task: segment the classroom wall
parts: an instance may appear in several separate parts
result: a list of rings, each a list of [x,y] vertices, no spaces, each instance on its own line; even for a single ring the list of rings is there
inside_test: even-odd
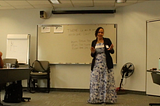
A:
[[[5,57],[6,49],[6,38],[7,34],[12,33],[27,33],[31,34],[31,62],[33,62],[36,57],[36,44],[37,28],[36,30],[38,24],[91,24],[95,23],[96,24],[101,23],[110,24],[118,24],[117,37],[117,63],[113,68],[115,75],[116,86],[118,87],[120,82],[121,78],[120,72],[123,65],[127,62],[132,62],[135,66],[135,71],[132,76],[124,80],[124,88],[126,89],[138,91],[145,91],[146,87],[146,24],[146,20],[152,19],[160,17],[158,13],[160,9],[160,2],[156,1],[151,2],[150,0],[146,2],[137,4],[117,9],[117,13],[113,14],[67,14],[53,15],[48,19],[41,19],[39,13],[40,10],[49,11],[51,10],[47,9],[40,9],[18,10],[0,10],[0,24],[1,22],[0,29],[1,29],[0,36],[0,50],[4,53],[3,58]],[[51,87],[56,88],[70,88],[85,89],[89,89],[90,65],[51,65]],[[41,81],[43,87],[45,82]]]
[[[126,83],[125,88],[140,91],[138,90],[145,91],[146,91],[146,60],[147,62],[146,57],[146,22],[147,20],[160,19],[160,12],[159,14],[160,8],[160,2],[158,1],[152,1],[154,2],[149,1],[147,2],[141,3],[123,8],[123,29],[124,27],[123,34],[124,40],[122,45],[123,45],[123,62],[128,61],[132,61],[135,66],[135,72],[132,77],[128,78]],[[158,65],[158,62],[157,60],[157,64]],[[157,68],[159,67],[157,66]]]

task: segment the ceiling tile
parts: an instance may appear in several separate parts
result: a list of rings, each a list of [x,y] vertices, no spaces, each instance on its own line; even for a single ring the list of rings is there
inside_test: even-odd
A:
[[[0,1],[0,6],[3,6],[1,7],[6,6],[11,6],[9,4],[3,1]]]
[[[93,6],[93,2],[90,0],[86,1],[82,0],[72,0],[72,2],[74,6],[75,7],[84,6],[88,7],[89,6]]]
[[[14,8],[19,9],[31,9],[35,7],[29,5],[28,6],[24,5],[22,6],[17,6]]]
[[[27,1],[25,0],[1,0],[4,1]]]
[[[109,6],[110,7],[115,5],[115,2],[111,1],[103,1],[99,0],[101,1],[94,1],[94,6]]]
[[[33,5],[34,8],[53,8],[53,6],[51,5]]]
[[[133,1],[137,2],[139,0],[126,0],[126,2]]]
[[[48,0],[24,0],[27,1],[50,1]]]
[[[1,10],[6,9],[4,10],[9,9],[16,9],[14,7],[8,6],[3,6],[5,7],[0,7],[0,9],[3,9]]]
[[[28,3],[33,5],[36,4],[47,5],[45,4],[50,5],[52,4],[48,1],[28,1]]]
[[[64,0],[62,0],[60,4],[53,4],[54,7],[57,8],[69,7],[73,7],[72,2],[71,4],[70,0],[69,1],[67,0],[62,1]]]
[[[26,1],[7,1],[5,2],[13,6],[23,6],[21,5],[25,6],[29,6],[30,4]]]
[[[60,2],[60,4],[52,4],[48,1],[50,0],[0,0],[0,9],[19,9],[26,8],[24,9],[37,8],[53,8],[53,7],[57,9],[68,9],[66,8],[73,9],[77,9],[75,8],[83,9],[90,8],[94,9],[101,8],[106,8],[107,10],[107,7],[114,7],[114,9],[115,9],[119,7],[135,4],[136,3],[148,1],[149,0],[127,0],[126,3],[116,3],[115,0],[59,0]]]

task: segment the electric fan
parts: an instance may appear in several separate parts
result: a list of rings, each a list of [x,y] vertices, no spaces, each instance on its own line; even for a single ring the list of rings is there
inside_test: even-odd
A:
[[[117,93],[119,93],[119,91],[123,91],[124,93],[124,91],[125,90],[121,89],[122,83],[124,78],[128,78],[129,77],[133,74],[134,70],[134,65],[131,63],[129,62],[127,63],[122,67],[121,72],[122,78],[120,83],[120,87],[119,87],[115,90],[117,90]]]

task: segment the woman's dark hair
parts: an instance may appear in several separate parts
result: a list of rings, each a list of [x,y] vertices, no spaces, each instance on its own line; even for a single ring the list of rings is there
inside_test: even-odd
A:
[[[95,37],[97,37],[97,35],[100,29],[103,29],[104,31],[103,27],[98,27],[95,32]]]

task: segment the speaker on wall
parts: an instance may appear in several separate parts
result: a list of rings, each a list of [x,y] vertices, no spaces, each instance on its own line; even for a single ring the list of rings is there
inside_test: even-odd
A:
[[[40,11],[40,18],[46,19],[47,17],[47,15],[45,11]]]

